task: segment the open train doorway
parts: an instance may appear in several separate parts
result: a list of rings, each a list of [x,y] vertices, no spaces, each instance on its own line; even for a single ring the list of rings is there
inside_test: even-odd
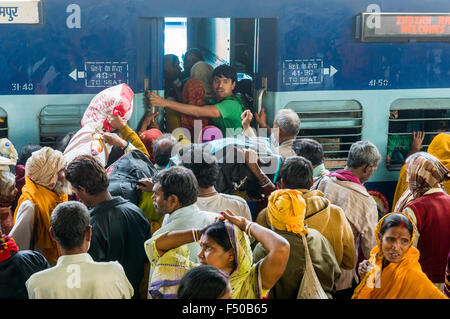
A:
[[[267,91],[276,89],[277,19],[271,18],[195,17],[150,17],[138,19],[138,45],[137,86],[154,92],[160,95],[167,95],[169,89],[166,84],[172,85],[176,79],[165,80],[164,61],[165,55],[172,54],[177,58],[172,63],[176,73],[181,73],[179,83],[181,92],[186,79],[190,76],[189,66],[186,65],[186,53],[191,49],[196,49],[200,52],[204,62],[210,65],[212,69],[222,64],[227,64],[233,66],[237,73],[237,83],[235,93],[240,93],[246,108],[254,112],[259,109],[256,105],[262,96],[260,91],[264,87]],[[161,109],[158,119],[161,129],[166,132],[173,132],[167,126],[165,109]],[[158,111],[147,103],[148,99],[144,98],[145,110]],[[265,110],[270,114],[271,110]]]
[[[182,93],[185,81],[192,77],[200,79],[205,91],[204,103],[206,104],[215,97],[212,91],[212,77],[208,78],[212,73],[213,69],[219,65],[226,64],[233,66],[238,74],[236,89],[236,93],[240,93],[247,107],[253,109],[253,78],[255,71],[255,40],[256,36],[255,25],[256,18],[196,18],[173,17],[164,19],[164,92],[165,98],[173,99],[184,103]],[[166,129],[171,132],[175,128],[181,126],[175,112],[166,109]],[[204,64],[196,64],[200,60]]]

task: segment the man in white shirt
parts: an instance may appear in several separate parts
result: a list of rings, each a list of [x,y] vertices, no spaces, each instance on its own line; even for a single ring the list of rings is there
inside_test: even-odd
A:
[[[58,205],[51,214],[51,221],[50,236],[59,243],[62,253],[55,267],[33,274],[26,283],[29,299],[130,299],[133,294],[133,288],[126,276],[122,266],[117,261],[111,262],[95,262],[87,252],[89,248],[92,231],[88,209],[82,203],[70,201]]]
[[[219,167],[218,162],[215,156],[209,153],[204,151],[201,144],[192,144],[182,149],[183,153],[181,157],[180,165],[192,170],[198,182],[199,186],[197,201],[197,206],[202,210],[218,213],[227,209],[231,210],[235,215],[242,216],[251,221],[252,219],[250,209],[246,201],[242,197],[217,192],[214,185],[216,184],[219,173]]]

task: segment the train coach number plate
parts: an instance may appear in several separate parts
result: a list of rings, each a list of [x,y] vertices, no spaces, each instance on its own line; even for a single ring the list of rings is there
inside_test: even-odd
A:
[[[300,85],[321,84],[323,80],[323,61],[320,59],[306,59],[302,60],[283,60],[283,81],[285,85]]]

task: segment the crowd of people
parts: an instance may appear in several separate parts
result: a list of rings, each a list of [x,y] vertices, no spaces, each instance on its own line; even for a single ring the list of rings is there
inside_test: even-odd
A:
[[[391,214],[380,214],[375,201],[364,186],[378,167],[381,157],[377,147],[369,141],[359,141],[351,144],[345,168],[330,172],[325,168],[323,148],[319,142],[299,136],[301,120],[293,110],[283,109],[275,114],[272,127],[268,126],[264,109],[255,113],[248,109],[236,91],[237,75],[232,66],[222,65],[214,68],[205,61],[199,49],[192,49],[185,54],[183,73],[177,56],[165,55],[165,97],[150,93],[150,105],[164,110],[166,120],[162,128],[156,121],[158,113],[147,113],[135,132],[120,115],[111,115],[107,120],[113,132],[103,132],[101,140],[113,147],[104,164],[90,154],[80,154],[68,162],[64,152],[73,135],[63,137],[54,148],[28,144],[18,154],[9,140],[10,151],[0,163],[0,298],[39,299],[57,298],[110,299],[171,299],[261,299],[331,298],[336,299],[444,299],[449,297],[450,247],[450,135],[445,132],[434,137],[426,152],[410,152],[401,171]],[[194,136],[195,120],[203,128],[214,126],[225,137],[263,138],[281,162],[278,177],[272,178],[261,166],[258,151],[249,146],[238,148],[249,174],[257,181],[261,195],[255,205],[242,192],[222,193],[218,186],[222,165],[202,138],[191,143],[171,132],[181,127]],[[138,202],[111,193],[109,173],[121,159],[135,152],[143,154],[155,175],[135,180]],[[251,125],[254,117],[259,128],[255,130]]]

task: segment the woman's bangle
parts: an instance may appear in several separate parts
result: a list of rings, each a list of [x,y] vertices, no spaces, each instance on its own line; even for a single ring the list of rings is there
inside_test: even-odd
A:
[[[252,237],[250,233],[250,230],[251,226],[255,223],[253,222],[249,222],[248,224],[247,222],[245,229],[245,233],[251,237]]]
[[[192,229],[193,238],[195,242],[198,242],[199,241],[198,230],[196,229]]]
[[[260,185],[260,186],[264,186],[270,183],[271,181],[269,177],[265,175],[264,174],[264,179],[262,180],[258,180],[258,181]]]
[[[259,186],[262,188],[264,188],[271,184],[270,178],[269,180],[268,178],[267,182]]]

